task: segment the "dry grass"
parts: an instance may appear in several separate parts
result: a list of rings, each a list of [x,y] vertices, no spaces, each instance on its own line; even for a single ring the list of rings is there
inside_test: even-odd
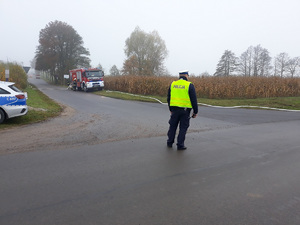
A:
[[[284,97],[295,97],[300,96],[300,78],[261,77],[246,77],[233,76],[229,77],[191,77],[190,81],[194,84],[198,98],[223,99],[242,98],[246,98],[250,99],[257,98]],[[105,88],[109,90],[121,91],[136,94],[149,95],[166,96],[168,88],[172,82],[172,81],[177,80],[177,77],[160,77],[138,76],[107,76],[105,79]]]

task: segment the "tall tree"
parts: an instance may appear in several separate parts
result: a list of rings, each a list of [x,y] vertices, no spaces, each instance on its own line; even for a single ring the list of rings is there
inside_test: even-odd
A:
[[[258,67],[257,71],[257,75],[260,76],[266,76],[270,75],[270,71],[272,67],[271,64],[272,57],[269,55],[269,51],[267,49],[259,47],[259,54],[257,66]]]
[[[100,70],[104,71],[104,69],[102,65],[101,64],[100,62],[97,66],[97,68],[102,69]]]
[[[244,76],[267,76],[269,73],[271,66],[270,67],[271,58],[267,49],[263,48],[259,45],[255,46],[255,47],[251,46],[243,53],[241,55],[239,59],[239,72]]]
[[[216,71],[214,75],[217,76],[228,76],[232,75],[235,70],[236,70],[237,64],[237,58],[234,53],[229,50],[225,50],[225,51],[218,63]]]
[[[50,71],[51,76],[57,76],[58,80],[63,80],[63,75],[69,73],[69,70],[78,67],[90,67],[89,51],[83,47],[83,41],[81,36],[77,32],[74,28],[66,23],[59,21],[54,21],[47,24],[45,28],[40,31],[39,38],[39,45],[36,51],[36,64],[35,69],[45,71]]]
[[[159,75],[164,69],[164,64],[163,66],[164,61],[168,54],[164,39],[163,41],[156,30],[152,32],[148,33],[143,31],[137,26],[135,29],[127,39],[125,43],[125,53],[127,57],[124,63],[123,68],[123,74],[130,74],[133,72],[139,75]]]
[[[112,76],[116,76],[120,75],[119,69],[118,69],[116,65],[113,65],[110,70],[110,75]]]
[[[295,77],[293,76],[295,75],[297,70],[299,69],[300,65],[300,57],[293,57],[295,58],[291,58],[288,62],[287,68],[287,72],[289,73],[291,77]]]
[[[139,64],[136,56],[134,55],[131,56],[127,59],[124,61],[122,70],[121,71],[123,75],[139,75]]]
[[[252,58],[253,52],[253,46],[250,46],[246,51],[242,53],[239,59],[239,67],[238,67],[241,74],[241,75],[246,76],[251,76],[252,72],[252,64],[253,56]]]
[[[274,76],[278,76],[282,77],[285,76],[288,66],[290,59],[289,55],[286,53],[284,52],[279,54],[275,57],[274,62],[275,66],[274,67]]]

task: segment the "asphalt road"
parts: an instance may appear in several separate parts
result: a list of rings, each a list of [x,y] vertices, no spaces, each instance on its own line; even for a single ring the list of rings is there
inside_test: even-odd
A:
[[[182,152],[166,148],[166,136],[169,114],[167,107],[161,104],[124,101],[97,96],[90,93],[74,92],[57,87],[47,85],[41,80],[34,80],[37,86],[50,97],[73,108],[76,112],[65,121],[60,121],[65,127],[72,126],[72,121],[77,124],[75,131],[71,129],[47,145],[47,149],[37,149],[29,152],[0,155],[0,225],[69,224],[163,224],[212,224],[217,225],[221,224],[296,225],[300,224],[300,143],[299,138],[300,112],[285,112],[265,110],[233,109],[220,109],[201,107],[197,118],[191,120],[191,126],[186,140],[187,150]],[[52,125],[51,121],[32,126],[32,128]]]

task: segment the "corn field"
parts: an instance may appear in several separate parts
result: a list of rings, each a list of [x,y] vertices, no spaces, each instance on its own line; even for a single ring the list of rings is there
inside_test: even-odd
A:
[[[293,97],[300,96],[300,78],[261,77],[247,77],[231,76],[229,77],[190,77],[189,81],[190,81],[194,84],[198,98],[222,99],[239,98],[246,98],[250,99],[257,98],[284,97]],[[179,78],[175,77],[131,76],[107,76],[105,79],[105,89],[125,92],[135,94],[161,96],[166,96],[168,88],[172,82]]]

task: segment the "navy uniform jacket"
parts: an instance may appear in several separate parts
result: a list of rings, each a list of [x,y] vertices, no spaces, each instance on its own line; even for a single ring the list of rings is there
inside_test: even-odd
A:
[[[196,93],[194,85],[191,83],[189,86],[189,95],[191,102],[193,110],[194,115],[195,114],[198,114],[198,107]],[[169,109],[171,112],[179,108],[179,107],[174,106],[170,106],[170,99],[171,91],[170,86],[168,90],[167,100],[169,108]],[[180,79],[188,80],[187,79],[186,77],[180,77]]]

